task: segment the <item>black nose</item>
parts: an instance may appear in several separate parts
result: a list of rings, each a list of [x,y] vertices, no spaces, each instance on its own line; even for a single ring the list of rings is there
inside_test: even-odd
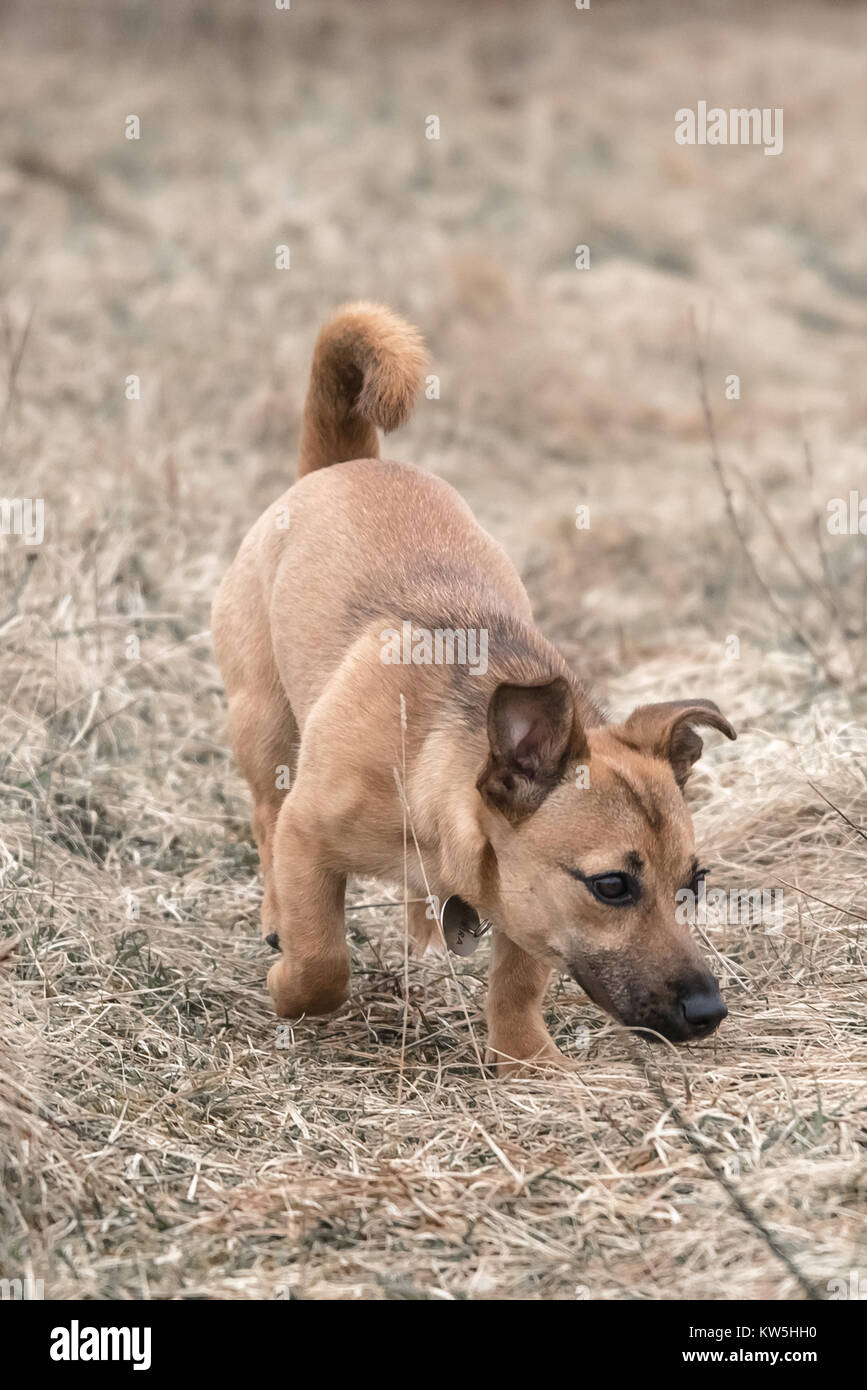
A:
[[[714,1030],[727,1014],[727,1008],[717,989],[715,988],[692,992],[681,1000],[681,1006],[685,1019],[693,1034],[705,1034]]]

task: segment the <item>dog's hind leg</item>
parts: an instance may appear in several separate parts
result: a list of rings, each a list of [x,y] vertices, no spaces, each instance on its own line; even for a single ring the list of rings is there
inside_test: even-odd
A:
[[[273,839],[278,816],[293,775],[297,727],[290,707],[275,672],[271,682],[242,688],[230,696],[229,705],[230,736],[237,762],[250,788],[253,800],[252,826],[259,852],[264,891],[261,914],[262,934],[267,937],[276,932],[279,918],[273,870]]]
[[[252,825],[259,852],[263,879],[262,932],[266,937],[277,929],[278,915],[272,868],[274,827],[294,772],[298,738],[297,725],[275,665],[267,617],[262,600],[257,576],[239,558],[225,578],[213,605],[212,623],[215,648],[222,671],[229,705],[229,733],[236,761],[249,785],[253,801]]]
[[[433,913],[427,902],[418,901],[408,903],[408,933],[412,954],[417,957],[424,955],[428,947],[442,946],[442,935]]]

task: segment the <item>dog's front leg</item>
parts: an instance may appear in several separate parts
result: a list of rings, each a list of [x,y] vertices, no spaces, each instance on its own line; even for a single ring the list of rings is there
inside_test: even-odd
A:
[[[345,936],[344,911],[345,875],[336,872],[329,864],[314,824],[308,816],[302,816],[293,803],[299,790],[297,786],[281,807],[274,835],[274,877],[279,916],[277,931],[282,958],[269,969],[268,984],[275,1010],[280,1017],[327,1014],[338,1008],[348,998],[350,966]]]
[[[531,1075],[535,1068],[569,1065],[548,1034],[542,1013],[542,1001],[551,971],[548,967],[525,953],[500,931],[494,929],[487,1007],[489,1036],[486,1060],[501,1076],[521,1072]]]

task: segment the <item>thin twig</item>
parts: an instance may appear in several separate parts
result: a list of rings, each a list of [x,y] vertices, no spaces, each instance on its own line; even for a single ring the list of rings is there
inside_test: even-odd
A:
[[[806,570],[791,547],[783,529],[776,520],[767,502],[759,489],[742,469],[733,464],[731,467],[738,477],[767,524],[778,545],[804,586],[809,589],[823,606],[828,614],[833,617],[834,611],[833,603],[830,597]]]
[[[815,793],[821,797],[832,810],[863,839],[867,842],[867,833],[857,825],[832,801],[811,781],[807,778],[807,783]]]
[[[802,443],[813,527],[819,559],[827,589],[830,606],[844,644],[848,637],[848,628],[842,608],[838,600],[838,588],[831,569],[820,516],[814,501],[815,491],[814,487],[815,475],[811,449],[802,423]]]
[[[20,599],[29,582],[37,556],[36,552],[30,552],[26,558],[26,563],[24,567],[11,597],[11,605],[9,611],[0,620],[0,635],[11,621],[18,615]]]
[[[734,506],[733,496],[721,462],[714,422],[709,400],[705,359],[700,348],[695,313],[692,309],[691,320],[699,392],[710,449],[711,463],[721,488],[728,516],[754,581],[765,595],[778,619],[787,626],[793,638],[808,652],[830,685],[839,685],[839,679],[830,669],[823,655],[804,631],[800,628],[762,576],[758,568]]]
[[[783,879],[778,875],[772,875],[779,883],[811,901],[817,902],[833,910],[854,918],[861,923],[867,922],[867,917],[864,912],[853,912],[848,909],[832,903],[822,898],[816,896]]]
[[[10,352],[9,365],[7,373],[7,385],[2,417],[0,421],[0,446],[4,441],[16,398],[18,378],[28,340],[35,310],[35,306],[31,306],[16,346],[12,348],[12,336],[8,321],[4,312],[4,328]]]
[[[660,1074],[645,1061],[643,1070],[683,1135],[746,1222],[764,1242],[767,1247],[795,1279],[809,1301],[824,1301],[822,1295],[775,1236],[727,1174],[709,1145],[690,1122],[682,1114],[677,1103],[669,1098]],[[637,1048],[633,1053],[634,1062],[638,1065]]]

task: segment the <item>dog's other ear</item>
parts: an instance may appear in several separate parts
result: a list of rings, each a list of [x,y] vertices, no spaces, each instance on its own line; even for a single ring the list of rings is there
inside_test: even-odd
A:
[[[678,785],[683,789],[693,765],[702,756],[703,740],[694,732],[694,726],[717,728],[730,739],[736,739],[737,733],[713,701],[698,699],[657,703],[636,708],[621,727],[619,734],[621,740],[637,750],[670,761]]]
[[[487,715],[489,759],[476,785],[482,796],[511,820],[518,821],[535,811],[555,785],[562,779],[568,762],[586,753],[586,741],[578,718],[573,691],[565,678],[559,676],[549,683],[523,686],[503,683],[496,688],[490,700]]]

